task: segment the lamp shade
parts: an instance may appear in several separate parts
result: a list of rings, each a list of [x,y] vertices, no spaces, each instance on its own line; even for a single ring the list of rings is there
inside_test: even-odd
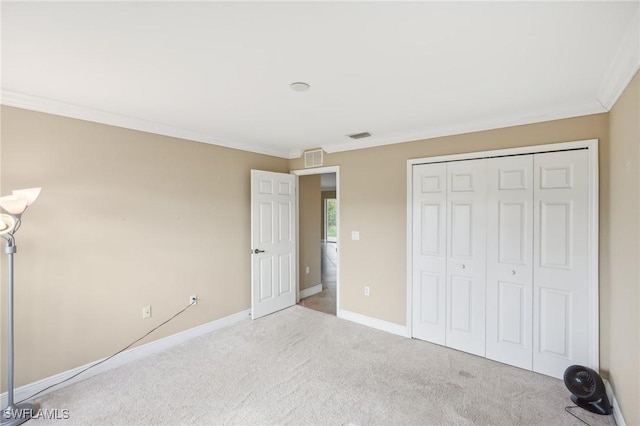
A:
[[[24,195],[10,195],[8,196],[0,197],[0,205],[4,210],[13,215],[18,215],[22,214],[27,207],[27,197]]]
[[[41,191],[40,187],[36,188],[33,188],[14,190],[12,192],[13,195],[18,196],[26,196],[27,200],[27,202],[26,206],[28,207],[36,200],[39,195]]]
[[[12,232],[15,226],[15,221],[14,217],[11,216],[6,214],[0,214],[0,235],[6,234]]]

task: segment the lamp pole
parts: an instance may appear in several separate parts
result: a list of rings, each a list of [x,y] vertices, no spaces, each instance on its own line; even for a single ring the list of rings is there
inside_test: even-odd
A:
[[[15,403],[14,398],[14,273],[14,255],[16,251],[15,234],[20,227],[22,215],[29,205],[33,203],[40,193],[41,188],[28,188],[30,189],[14,190],[12,195],[0,197],[0,207],[9,214],[0,214],[0,235],[6,242],[5,252],[8,260],[8,310],[8,345],[7,349],[8,367],[8,387],[7,391],[8,401],[7,407],[3,409],[0,415],[0,426],[17,426],[34,417],[37,411],[34,403]]]
[[[1,426],[17,426],[31,419],[36,413],[36,404],[26,403],[15,404],[14,397],[14,316],[13,311],[14,301],[13,297],[14,281],[14,255],[17,250],[14,234],[18,228],[21,220],[18,218],[14,230],[7,234],[1,236],[6,240],[5,253],[7,254],[8,276],[8,346],[8,388],[7,392],[8,398],[8,405],[2,412],[0,423]]]

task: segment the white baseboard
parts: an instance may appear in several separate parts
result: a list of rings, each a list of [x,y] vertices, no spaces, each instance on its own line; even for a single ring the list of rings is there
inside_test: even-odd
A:
[[[320,283],[308,288],[300,290],[299,295],[300,299],[303,299],[311,296],[321,292],[322,290],[322,284]]]
[[[339,309],[337,317],[367,326],[404,337],[411,337],[407,326],[394,323],[356,313],[342,309]]]
[[[613,408],[613,415],[617,426],[626,426],[626,422],[624,420],[623,416],[612,388],[608,380],[603,379],[607,395]]]
[[[225,328],[243,320],[250,318],[251,310],[249,309],[207,323],[128,350],[74,378],[39,395],[41,396],[52,391],[86,379],[101,373],[167,349],[219,329]],[[69,378],[93,364],[103,360],[98,360],[37,381],[20,387],[14,390],[14,401],[18,402],[59,382]],[[8,403],[7,391],[0,395],[0,407],[6,407]]]

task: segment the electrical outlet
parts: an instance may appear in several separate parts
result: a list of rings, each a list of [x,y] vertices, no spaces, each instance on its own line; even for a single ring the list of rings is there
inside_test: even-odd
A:
[[[308,265],[306,268],[306,274],[309,274],[310,272],[310,268]]]
[[[192,305],[197,305],[197,295],[192,295],[191,297],[190,295],[189,304]]]
[[[364,295],[366,296],[370,296],[370,288],[369,286],[365,286],[364,289]]]
[[[142,318],[145,319],[150,318],[151,316],[151,306],[144,306],[142,309]]]

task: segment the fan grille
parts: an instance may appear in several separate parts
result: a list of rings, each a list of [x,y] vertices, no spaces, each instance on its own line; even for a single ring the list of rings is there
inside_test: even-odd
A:
[[[586,367],[575,365],[566,369],[564,376],[564,382],[568,389],[576,396],[583,399],[590,399],[598,391],[598,384],[596,380],[597,373],[594,371]]]
[[[576,390],[580,389],[584,395],[589,395],[593,390],[595,386],[595,383],[592,376],[588,372],[584,371],[581,371],[576,374],[573,381],[574,383],[573,389]]]

